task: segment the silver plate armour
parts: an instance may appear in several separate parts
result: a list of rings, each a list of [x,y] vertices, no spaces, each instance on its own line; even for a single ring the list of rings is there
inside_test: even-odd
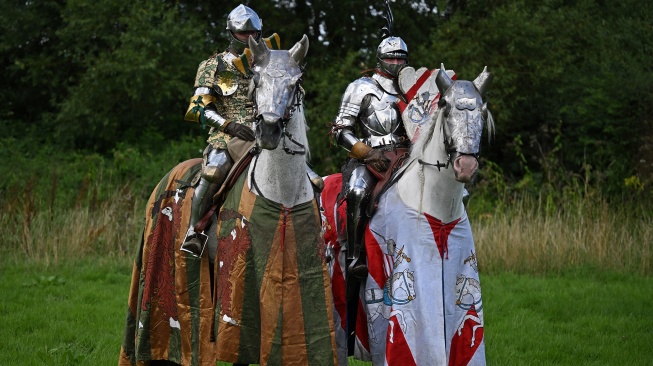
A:
[[[376,74],[371,77],[360,78],[350,84],[343,95],[340,108],[335,121],[336,125],[343,128],[337,132],[335,137],[344,148],[350,150],[355,142],[361,141],[372,147],[381,146],[399,142],[400,138],[395,134],[401,125],[401,118],[397,104],[399,100],[397,96],[398,92],[392,80]],[[353,135],[354,126],[360,121],[359,132],[360,140]],[[369,96],[369,103],[364,103],[365,96]]]

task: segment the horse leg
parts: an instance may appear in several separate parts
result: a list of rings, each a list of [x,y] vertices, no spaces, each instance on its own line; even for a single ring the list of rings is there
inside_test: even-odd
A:
[[[399,323],[401,329],[405,334],[407,326],[404,318],[403,311],[399,310],[394,310],[390,313],[390,317],[397,315],[397,319]]]
[[[458,335],[460,336],[464,327],[465,321],[470,318],[470,315],[465,315],[462,320],[457,330]]]
[[[472,333],[471,346],[474,346],[475,342],[475,338],[476,330],[481,327],[483,326],[480,319],[478,318],[476,318],[472,320],[475,320],[477,323],[477,325],[473,326],[472,329]]]
[[[481,319],[479,317],[472,315],[465,315],[462,320],[457,330],[458,335],[460,336],[464,327],[466,320],[471,320],[479,324],[472,327],[472,331],[471,346],[474,346],[475,342],[475,334],[476,330],[480,327],[482,327]]]
[[[375,342],[373,343],[377,343],[377,339],[374,330],[373,325],[374,321],[378,318],[380,314],[379,311],[380,305],[368,319],[368,326],[370,331],[371,339]]]

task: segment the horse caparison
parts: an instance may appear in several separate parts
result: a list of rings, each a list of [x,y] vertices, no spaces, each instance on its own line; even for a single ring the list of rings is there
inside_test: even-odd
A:
[[[381,195],[378,206],[365,231],[364,237],[369,274],[356,299],[357,323],[351,327],[345,320],[349,317],[346,304],[346,241],[342,202],[336,201],[341,179],[339,174],[326,177],[321,201],[328,221],[325,235],[330,256],[335,259],[329,264],[336,307],[337,334],[342,337],[355,333],[356,339],[348,353],[362,360],[371,360],[374,365],[485,365],[483,329],[483,311],[477,261],[471,228],[463,203],[465,184],[471,181],[477,169],[483,130],[493,131],[494,123],[483,97],[491,78],[486,69],[473,81],[452,80],[442,67],[436,74],[432,74],[427,81],[435,83],[439,92],[438,104],[414,141],[410,157],[395,175],[395,184]]]
[[[253,53],[251,95],[256,111],[256,144],[249,152],[254,155],[248,167],[235,181],[233,188],[222,197],[223,204],[204,229],[208,239],[208,250],[199,258],[179,250],[188,226],[194,179],[200,171],[201,158],[178,163],[157,185],[147,204],[144,230],[139,252],[134,265],[125,332],[119,364],[130,365],[138,361],[167,362],[184,365],[214,365],[217,360],[236,364],[337,365],[330,285],[325,259],[318,206],[306,170],[308,146],[300,86],[303,63],[308,47],[308,40],[306,36],[289,50],[271,50],[250,38],[249,47]]]

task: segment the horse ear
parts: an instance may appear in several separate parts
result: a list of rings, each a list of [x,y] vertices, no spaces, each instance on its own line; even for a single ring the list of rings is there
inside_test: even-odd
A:
[[[269,55],[270,51],[265,42],[256,42],[251,35],[248,39],[248,45],[254,57],[254,64],[264,59]]]
[[[447,74],[443,63],[442,62],[441,67],[436,77],[436,84],[440,93],[441,97],[449,87],[453,84],[453,80]]]
[[[474,85],[483,97],[487,88],[491,82],[493,75],[489,72],[487,70],[487,66],[485,66],[483,71],[482,72],[473,82]]]
[[[294,45],[289,51],[290,56],[294,59],[297,64],[301,66],[306,55],[308,50],[309,42],[307,36],[304,34],[301,40]]]

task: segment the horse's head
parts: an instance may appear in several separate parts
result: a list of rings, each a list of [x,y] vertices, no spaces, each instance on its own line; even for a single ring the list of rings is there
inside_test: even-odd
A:
[[[478,159],[480,152],[481,138],[483,131],[483,127],[486,123],[490,135],[493,129],[493,121],[483,97],[492,77],[487,68],[472,82],[464,80],[452,80],[446,73],[443,64],[436,78],[436,84],[441,95],[438,105],[442,114],[446,148],[454,167],[456,180],[465,183],[470,181],[478,168]]]
[[[254,58],[252,70],[254,75],[251,82],[249,92],[256,109],[256,137],[258,145],[265,149],[275,149],[279,144],[282,135],[283,129],[300,103],[300,83],[303,61],[308,49],[308,39],[305,34],[302,39],[289,50],[270,50],[264,42],[257,43],[253,38],[249,37],[249,46]]]

